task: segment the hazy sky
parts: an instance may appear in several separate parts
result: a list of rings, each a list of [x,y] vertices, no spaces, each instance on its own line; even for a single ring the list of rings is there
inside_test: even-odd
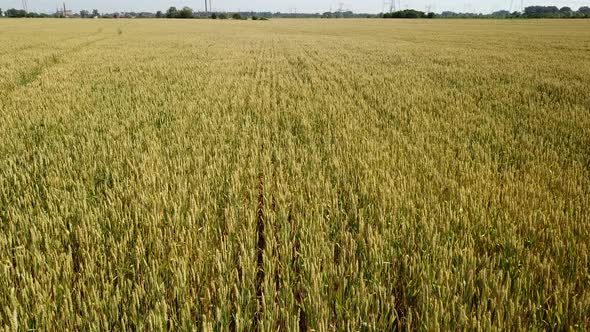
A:
[[[323,12],[338,9],[343,2],[343,8],[357,12],[377,13],[383,11],[383,0],[212,0],[214,10],[223,11],[231,11],[242,10],[291,12],[295,10],[299,12]],[[91,9],[95,8],[102,12],[127,11],[151,11],[164,10],[171,6],[183,7],[188,6],[196,10],[203,10],[205,0],[66,0],[67,7],[75,11],[82,9]],[[445,10],[479,12],[485,13],[501,9],[509,9],[512,0],[395,0],[401,3],[401,8],[412,8],[420,10],[424,10],[427,5],[431,5],[433,11],[440,12]],[[524,5],[546,5],[569,6],[575,9],[581,6],[590,6],[590,0],[524,0]],[[36,11],[53,12],[58,4],[62,4],[63,0],[28,0],[29,11]],[[22,8],[22,0],[0,0],[0,8]],[[519,9],[521,0],[514,0],[513,10]]]

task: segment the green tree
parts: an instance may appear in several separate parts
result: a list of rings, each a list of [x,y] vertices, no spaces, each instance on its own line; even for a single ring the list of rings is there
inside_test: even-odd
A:
[[[18,10],[13,8],[6,11],[6,15],[7,17],[16,18],[20,18],[28,16],[25,10]]]
[[[241,20],[242,18],[242,16],[238,13],[236,13],[232,15],[232,18],[236,20]]]
[[[193,11],[191,8],[187,7],[183,7],[183,9],[178,12],[178,16],[177,17],[185,19],[194,17],[193,16]]]
[[[560,12],[559,13],[559,8],[558,8],[554,6],[528,6],[530,7],[526,7],[524,13],[526,17],[533,18],[547,18],[558,17]]]
[[[156,18],[162,18],[164,16],[162,12],[163,11],[157,11],[156,16]]]
[[[398,12],[389,13],[385,13],[382,18],[423,18],[427,15],[423,12],[410,9],[409,10],[397,11]]]
[[[80,13],[80,17],[82,18],[86,18],[90,17],[90,13],[86,10],[81,10]]]
[[[166,13],[166,17],[169,18],[174,18],[178,17],[178,11],[176,7],[170,7]]]
[[[0,17],[4,16],[3,15],[3,12],[1,7],[0,9]]]
[[[590,7],[586,6],[585,6],[578,8],[578,13],[583,17],[590,17]]]
[[[97,9],[93,9],[92,13],[92,17],[99,17],[100,15],[99,11]]]
[[[573,13],[572,9],[569,7],[566,6],[559,9],[560,15],[560,16],[565,17],[571,17]]]

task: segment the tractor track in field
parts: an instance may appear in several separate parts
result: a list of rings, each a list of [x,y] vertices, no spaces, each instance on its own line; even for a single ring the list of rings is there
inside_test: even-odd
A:
[[[259,174],[259,189],[257,205],[256,242],[257,264],[256,282],[255,280],[256,287],[257,309],[254,318],[254,327],[257,331],[261,330],[261,325],[262,315],[264,311],[264,282],[265,278],[264,261],[264,253],[266,245],[266,240],[264,232],[265,230],[265,224],[264,207],[265,209],[263,175]]]
[[[276,216],[281,204],[274,193],[279,189],[276,164],[273,157],[271,164],[272,172],[265,174],[263,165],[259,165],[259,173],[257,177],[257,197],[255,230],[256,266],[256,273],[254,283],[256,302],[256,308],[252,322],[252,331],[262,331],[270,328],[281,331],[287,329],[288,323],[280,318],[274,326],[265,326],[264,317],[267,307],[273,307],[265,300],[274,300],[274,307],[282,307],[288,304],[282,302],[281,293],[286,291],[291,292],[295,300],[294,307],[297,323],[300,331],[309,331],[309,325],[308,315],[305,306],[307,296],[304,281],[304,267],[301,246],[301,228],[290,208],[286,222],[281,224]],[[248,97],[265,95],[268,101],[261,105],[254,104],[249,98],[246,102],[249,107],[258,111],[257,106],[263,109],[277,107],[280,103],[281,74],[278,72],[276,60],[282,56],[276,52],[276,45],[261,45],[253,52],[257,59],[246,66],[244,73],[248,75],[253,75],[256,83]],[[266,137],[259,149],[261,157],[267,150],[269,140],[271,144],[275,137],[271,130],[270,137]],[[293,252],[284,256],[281,255],[281,247],[290,244]],[[285,284],[284,276],[292,273],[295,283],[290,285]],[[280,235],[286,227],[289,231],[289,238],[285,244]],[[266,260],[271,263],[266,266],[273,266],[272,273],[265,269]],[[265,297],[265,291],[274,291],[273,297]],[[258,59],[268,57],[274,60],[263,62]],[[265,284],[267,280],[272,288],[265,290]],[[265,192],[265,183],[270,184],[269,192]],[[234,330],[236,325],[232,323]]]
[[[65,56],[70,56],[78,53],[84,49],[95,44],[108,39],[112,37],[109,36],[106,36],[92,40],[83,42],[60,52],[50,54],[39,60],[37,64],[19,73],[14,81],[5,88],[7,95],[12,93],[20,88],[25,87],[38,80],[39,77],[45,72],[59,64],[62,63]],[[96,36],[93,34],[88,37]]]
[[[0,52],[0,56],[11,55],[16,55],[21,52],[39,47],[48,44],[45,42],[41,42],[43,43],[37,43],[29,45],[25,45],[17,48],[13,50],[9,50],[4,52]],[[55,43],[61,43],[76,39],[87,38],[91,38],[101,34],[104,30],[102,28],[97,31],[84,36],[74,36],[61,38],[56,40]]]
[[[18,54],[21,52],[37,48],[37,47],[46,45],[46,43],[36,43],[34,44],[26,45],[19,47],[16,48],[12,50],[8,50],[3,52],[0,52],[0,56],[11,55],[13,56]],[[55,43],[60,43],[75,39],[80,37],[67,37],[65,38],[61,38],[55,41]],[[92,34],[88,36],[85,37],[90,37],[95,35],[97,34]]]

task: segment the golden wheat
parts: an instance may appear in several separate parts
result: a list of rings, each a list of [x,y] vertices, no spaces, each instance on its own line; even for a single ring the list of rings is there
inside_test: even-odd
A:
[[[5,20],[0,21],[0,325],[7,330],[319,330],[557,330],[590,328],[590,27],[587,21],[455,21],[309,20],[235,21]]]

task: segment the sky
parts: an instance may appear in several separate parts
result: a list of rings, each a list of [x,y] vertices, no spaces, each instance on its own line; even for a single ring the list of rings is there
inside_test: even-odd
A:
[[[217,11],[261,11],[310,13],[332,11],[337,11],[342,3],[342,9],[366,13],[377,13],[382,11],[384,7],[384,0],[211,0],[213,4],[213,9]],[[204,9],[204,0],[65,0],[68,9],[72,9],[76,12],[82,9],[97,9],[101,12],[114,12],[147,11],[154,12],[158,10],[164,11],[171,6],[181,7],[188,6],[198,11]],[[487,13],[502,9],[509,10],[512,1],[513,5],[512,10],[520,10],[520,0],[395,0],[401,4],[401,9],[411,9],[424,10],[430,5],[433,12],[441,12],[447,10],[461,12],[476,12]],[[581,6],[590,6],[590,0],[523,0],[524,6],[537,5],[569,6],[575,10]],[[63,0],[27,0],[29,11],[53,13],[58,5],[62,6]],[[22,0],[0,0],[0,8],[22,8]]]

